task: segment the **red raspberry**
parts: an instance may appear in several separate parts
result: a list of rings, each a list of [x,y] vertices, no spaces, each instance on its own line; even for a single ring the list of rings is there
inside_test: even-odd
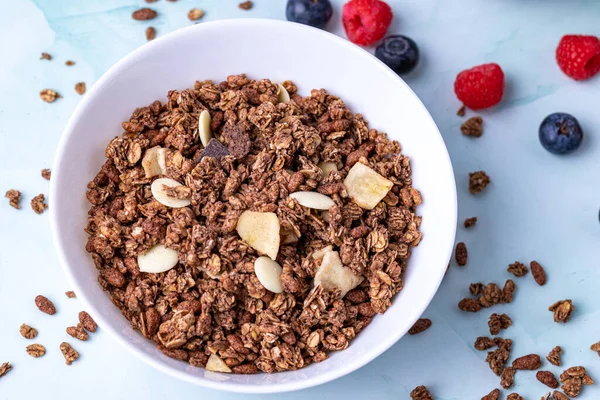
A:
[[[391,23],[393,15],[390,6],[385,2],[378,0],[352,0],[343,5],[342,19],[345,30],[349,40],[356,44],[364,46],[368,46],[383,38],[387,30]]]
[[[556,59],[559,67],[565,74],[575,80],[584,80],[591,77],[600,71],[600,39],[594,36],[576,35],[564,35],[561,39],[556,50]]]
[[[454,85],[454,90],[458,98],[469,108],[474,110],[486,108],[490,107],[500,102],[503,96],[504,84],[504,74],[500,66],[495,63],[490,63],[477,66],[459,73],[456,78]]]

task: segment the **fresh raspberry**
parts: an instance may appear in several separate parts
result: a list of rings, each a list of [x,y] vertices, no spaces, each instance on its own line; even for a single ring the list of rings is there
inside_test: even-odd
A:
[[[356,44],[364,46],[370,45],[383,38],[387,30],[391,23],[393,15],[390,6],[385,2],[378,0],[352,0],[343,5],[342,19],[345,30],[349,40]]]
[[[576,35],[564,35],[561,39],[556,50],[556,59],[559,67],[565,74],[575,80],[584,80],[591,77],[600,71],[600,39],[594,36]]]
[[[490,63],[477,66],[459,73],[456,78],[454,85],[454,90],[458,98],[469,108],[474,110],[486,108],[490,107],[500,102],[503,96],[504,84],[504,74],[500,66],[495,63]]]

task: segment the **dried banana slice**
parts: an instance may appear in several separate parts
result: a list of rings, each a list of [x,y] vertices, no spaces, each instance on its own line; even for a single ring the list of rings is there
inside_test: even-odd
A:
[[[247,210],[241,214],[237,224],[236,229],[241,238],[251,247],[260,253],[268,255],[272,260],[276,259],[280,244],[280,225],[279,220],[276,214],[271,212],[256,212]]]
[[[393,183],[369,167],[359,162],[357,162],[349,171],[344,183],[350,197],[362,208],[371,210],[385,197],[392,187]]]

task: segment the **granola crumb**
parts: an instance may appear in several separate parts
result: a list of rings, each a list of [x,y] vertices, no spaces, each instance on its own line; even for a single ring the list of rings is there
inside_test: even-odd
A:
[[[39,194],[32,199],[30,204],[33,211],[37,213],[38,214],[42,214],[48,207],[48,205],[44,202],[45,198],[44,194]]]
[[[2,377],[8,373],[12,368],[12,364],[11,366],[10,362],[5,362],[1,365],[0,366],[0,377]]]
[[[516,284],[510,279],[508,279],[505,283],[505,284],[502,290],[502,302],[505,303],[511,303],[513,299],[514,292],[516,288]]]
[[[75,86],[75,90],[79,95],[83,95],[86,91],[86,84],[83,82],[77,82]]]
[[[513,385],[514,381],[514,376],[516,371],[515,369],[510,367],[506,367],[502,372],[501,377],[501,385],[504,389],[508,389]]]
[[[563,371],[560,376],[561,388],[564,393],[570,397],[577,397],[580,393],[582,389],[583,385],[590,385],[594,383],[593,379],[588,375],[586,373],[586,369],[582,366],[575,366],[567,369]]]
[[[26,352],[31,356],[35,358],[41,357],[45,354],[46,350],[44,346],[39,344],[33,344],[26,347]]]
[[[55,91],[51,89],[45,89],[40,92],[40,98],[44,101],[48,103],[51,103],[58,99],[62,97],[60,94]]]
[[[553,399],[556,400],[570,400],[567,396],[562,393],[558,391],[554,391],[553,394]]]
[[[461,125],[460,129],[463,135],[467,136],[476,137],[481,137],[483,133],[483,121],[480,116],[476,116],[470,118]]]
[[[466,298],[461,300],[458,304],[459,309],[463,311],[470,312],[477,312],[481,310],[481,306],[477,300],[478,299]]]
[[[467,248],[464,242],[460,242],[456,244],[455,257],[456,261],[459,266],[465,266],[467,262],[468,254]]]
[[[547,277],[544,268],[536,261],[531,261],[530,263],[530,267],[532,274],[533,277],[535,281],[538,285],[542,286],[546,283],[547,279]]]
[[[97,328],[97,324],[96,323],[93,319],[87,312],[83,311],[81,311],[78,316],[79,318],[80,323],[87,331],[92,332],[96,332]]]
[[[251,1],[246,1],[241,3],[237,6],[241,9],[246,10],[250,10],[253,6],[253,2]]]
[[[600,341],[591,345],[590,348],[592,351],[596,351],[600,357]]]
[[[500,390],[496,388],[497,389],[492,390],[489,394],[481,398],[481,400],[498,400],[500,396]]]
[[[71,66],[75,65],[75,62],[71,60],[67,60],[65,63],[66,66]]]
[[[154,10],[150,8],[145,7],[137,10],[132,13],[132,18],[135,20],[149,20],[153,19],[157,16],[157,12]]]
[[[76,295],[74,291],[68,291],[66,292],[65,293],[65,294],[67,297],[71,299],[72,298],[76,298]]]
[[[205,14],[204,10],[196,8],[194,8],[190,10],[188,14],[188,18],[190,21],[194,21],[198,20],[204,16]]]
[[[508,315],[504,313],[500,315],[494,313],[490,315],[488,323],[490,334],[495,335],[499,333],[501,329],[506,329],[512,325],[512,320]]]
[[[20,327],[20,333],[24,338],[28,339],[32,339],[36,337],[38,333],[37,329],[34,328],[28,325],[23,323]]]
[[[44,179],[49,180],[51,179],[51,170],[46,168],[46,169],[41,170],[41,175]]]
[[[567,323],[570,318],[573,311],[575,307],[573,306],[571,298],[564,300],[558,301],[551,305],[548,310],[554,313],[554,322],[561,323]]]
[[[513,361],[512,367],[517,370],[533,370],[538,369],[541,365],[541,360],[539,355],[535,354],[529,354],[518,358]]]
[[[469,292],[473,295],[475,296],[480,294],[485,286],[483,283],[479,282],[477,283],[471,283],[469,286]]]
[[[496,338],[495,343],[498,347],[498,349],[487,353],[486,361],[491,369],[497,376],[501,376],[504,367],[510,356],[510,352],[512,347],[512,340],[508,339]]]
[[[408,332],[411,336],[412,335],[418,334],[426,330],[431,327],[432,323],[433,322],[429,319],[425,318],[419,318],[415,323],[409,330]]]
[[[478,218],[476,217],[469,217],[471,218],[466,218],[464,222],[464,227],[466,228],[470,228],[476,225]]]
[[[71,365],[73,361],[77,360],[79,356],[79,354],[76,350],[72,348],[70,344],[66,342],[62,342],[60,345],[60,349],[65,359],[65,363],[68,365]]]
[[[528,270],[526,266],[522,263],[517,261],[508,266],[507,270],[510,274],[511,273],[517,277],[521,277],[527,274]]]
[[[433,400],[433,397],[425,386],[422,385],[417,387],[410,392],[410,396],[412,400]]]
[[[469,173],[469,192],[472,194],[476,194],[482,192],[487,186],[491,181],[488,175],[483,171],[478,171]]]
[[[35,303],[39,310],[45,313],[50,315],[54,315],[56,313],[56,309],[53,303],[49,299],[44,296],[40,295],[38,295],[35,299]]]
[[[536,377],[538,381],[551,388],[554,389],[558,388],[559,384],[558,381],[552,372],[548,371],[539,371],[536,373]]]
[[[496,341],[488,337],[479,337],[475,340],[474,347],[475,349],[481,351],[489,349],[496,346]]]
[[[151,40],[155,39],[156,35],[156,30],[154,27],[150,26],[151,27],[147,27],[145,33],[147,41],[151,41]]]
[[[20,209],[21,192],[17,190],[13,189],[11,189],[6,192],[5,197],[9,199],[9,205],[16,209]]]
[[[552,364],[556,366],[561,366],[561,362],[560,357],[561,357],[562,349],[560,346],[555,346],[550,352],[547,356],[546,359]]]
[[[466,113],[466,107],[464,104],[457,110],[456,115],[460,117],[464,117]]]
[[[506,400],[525,400],[524,398],[517,393],[512,393],[507,396]]]
[[[66,328],[66,333],[70,335],[72,337],[82,341],[87,341],[89,337],[88,333],[86,331],[81,323],[80,322],[77,326],[73,326],[69,327]]]
[[[52,56],[49,54],[45,52],[42,52],[41,55],[40,60],[52,60]]]

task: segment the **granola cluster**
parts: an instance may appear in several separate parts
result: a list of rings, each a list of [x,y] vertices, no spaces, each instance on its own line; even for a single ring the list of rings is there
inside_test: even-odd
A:
[[[106,149],[106,161],[88,187],[87,198],[92,205],[86,230],[89,236],[86,247],[99,271],[98,281],[131,324],[166,355],[202,367],[237,373],[273,372],[297,369],[326,359],[329,351],[343,350],[377,313],[382,313],[391,305],[392,297],[403,288],[403,274],[413,246],[419,245],[421,217],[414,214],[422,196],[412,185],[410,160],[401,154],[401,145],[368,126],[362,115],[351,113],[342,100],[322,90],[312,90],[310,96],[300,97],[294,84],[286,80],[281,86],[266,79],[255,81],[243,75],[229,76],[225,82],[197,81],[192,89],[169,91],[165,104],[158,101],[135,110],[129,120],[122,123],[124,134],[111,140]],[[275,215],[279,225],[278,250],[272,258],[281,268],[281,293],[268,291],[255,272],[255,260],[273,255],[255,250],[265,242],[235,230],[244,212]],[[373,206],[356,200],[364,193],[353,194],[344,182],[352,178],[348,172],[356,165],[369,170],[391,186]],[[176,251],[175,267],[159,273],[141,272],[138,260],[159,244],[163,253]],[[334,287],[323,276],[315,286],[317,273],[328,258],[323,253],[334,254],[331,266],[349,276],[355,287],[348,291]],[[157,145],[164,156],[164,172],[148,178],[141,160]],[[303,206],[305,198],[289,196],[298,191],[324,195],[332,204],[326,211]],[[198,130],[202,111],[209,112],[210,142]],[[152,192],[175,204],[178,208],[166,207]],[[282,87],[290,94],[289,100],[279,101]],[[170,179],[152,188],[155,179]]]

